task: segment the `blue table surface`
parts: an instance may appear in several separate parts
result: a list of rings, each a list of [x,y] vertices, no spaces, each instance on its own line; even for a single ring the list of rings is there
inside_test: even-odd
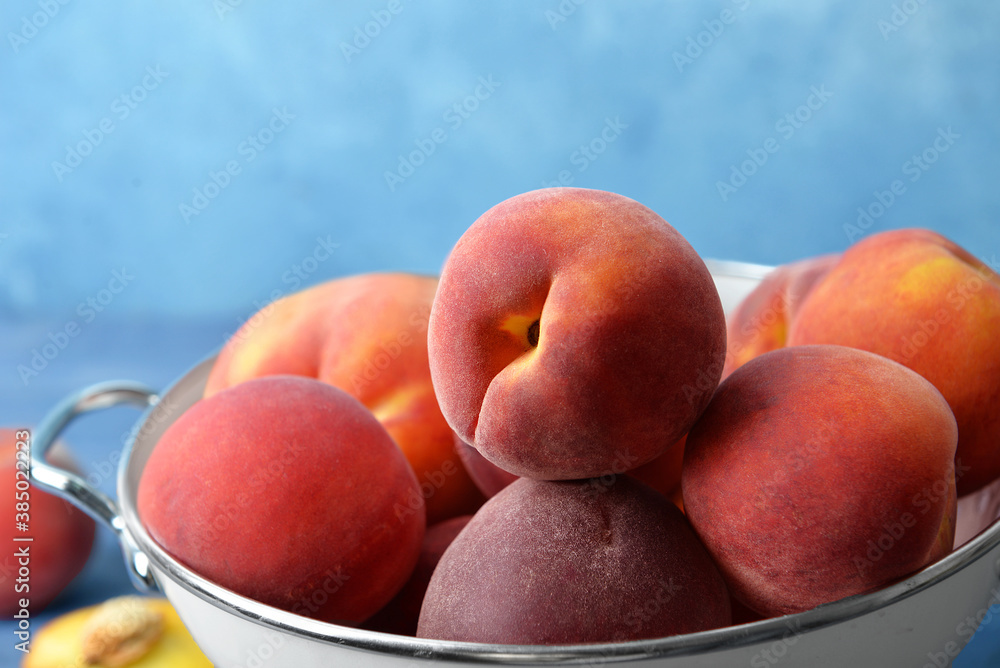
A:
[[[32,377],[27,387],[5,384],[0,391],[0,425],[33,426],[63,397],[76,390],[96,382],[117,379],[136,380],[157,389],[165,387],[201,359],[215,351],[238,323],[235,317],[186,321],[97,321],[65,348],[38,377]],[[139,414],[132,408],[116,408],[82,417],[64,435],[86,474],[99,481],[100,490],[114,496],[117,453]],[[84,571],[46,610],[32,618],[32,633],[56,615],[133,591],[125,570],[118,544],[109,530],[99,526],[94,548]],[[43,342],[56,323],[0,324],[0,368],[15,368]],[[960,668],[1000,665],[1000,607],[995,609],[953,665]],[[14,649],[14,621],[0,620],[0,666],[17,666],[23,656]]]

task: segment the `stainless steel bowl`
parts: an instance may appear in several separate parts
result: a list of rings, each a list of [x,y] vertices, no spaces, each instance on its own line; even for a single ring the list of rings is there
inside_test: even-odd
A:
[[[948,665],[966,643],[994,603],[1000,602],[1000,522],[992,524],[949,556],[902,581],[879,591],[834,602],[803,613],[716,630],[661,639],[609,644],[568,646],[508,646],[424,640],[361,630],[312,620],[256,602],[210,582],[176,561],[153,541],[140,522],[136,508],[137,486],[151,451],[167,426],[200,397],[214,358],[208,358],[197,365],[161,394],[131,382],[106,382],[77,392],[54,408],[35,432],[31,476],[35,483],[63,497],[110,528],[118,536],[130,575],[139,590],[159,590],[169,599],[205,654],[220,668],[340,665],[371,667],[413,668],[433,661],[458,666],[601,665],[615,663],[663,668],[707,666],[836,666],[911,667]],[[60,433],[79,414],[127,403],[144,409],[125,448],[117,476],[117,502],[87,484],[82,478],[43,462],[44,454]],[[772,268],[758,265],[708,261],[727,312]]]

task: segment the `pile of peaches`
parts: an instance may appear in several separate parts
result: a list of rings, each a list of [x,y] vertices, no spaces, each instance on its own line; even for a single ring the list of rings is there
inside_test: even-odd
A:
[[[726,318],[712,275],[687,241],[654,211],[626,197],[598,190],[551,188],[520,194],[489,209],[458,239],[438,278],[399,273],[365,274],[322,283],[268,305],[236,333],[217,356],[202,399],[178,417],[155,446],[141,479],[137,509],[151,536],[176,559],[211,581],[263,603],[320,620],[424,638],[510,644],[615,642],[693,632],[801,611],[897,582],[948,554],[955,544],[956,502],[1000,477],[1000,281],[995,270],[937,233],[913,228],[870,235],[839,255],[812,258],[778,268]]]

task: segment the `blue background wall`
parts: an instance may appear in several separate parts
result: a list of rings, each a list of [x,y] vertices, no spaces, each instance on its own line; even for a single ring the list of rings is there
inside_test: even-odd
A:
[[[0,312],[10,317],[72,316],[78,304],[107,283],[114,268],[127,267],[136,279],[114,304],[113,311],[178,315],[248,312],[275,289],[289,288],[281,276],[327,237],[340,246],[311,279],[384,268],[436,272],[458,236],[482,212],[504,198],[555,180],[566,169],[576,185],[619,191],[650,206],[677,227],[706,256],[775,263],[847,246],[846,225],[896,178],[908,189],[870,229],[932,226],[986,257],[1000,247],[999,124],[1000,5],[982,2],[910,3],[916,12],[891,33],[891,2],[600,2],[474,3],[401,1],[394,16],[385,2],[226,4],[236,0],[90,6],[70,1],[33,34],[25,25],[45,2],[5,1],[0,22],[6,34],[0,70],[5,93],[0,118],[4,166],[0,254]],[[780,148],[724,202],[716,185],[771,136]],[[446,140],[393,191],[384,177],[438,127]],[[242,170],[202,211],[186,220],[179,210],[231,160]],[[916,183],[903,173],[903,164],[932,145],[940,127],[960,136]],[[275,107],[295,116],[251,162],[240,144],[267,127]],[[67,163],[67,148],[85,142],[106,118],[113,127],[75,169],[57,175],[52,162]],[[799,128],[776,124],[806,102],[814,85],[833,95]],[[475,91],[481,76],[500,83],[466,118],[447,112]],[[575,151],[599,137],[608,118],[624,126],[593,162]],[[366,28],[375,34],[357,53],[344,52]],[[372,11],[392,19],[384,28],[374,22]]]
[[[93,4],[61,0],[7,0],[0,8],[0,367],[0,424],[33,424],[59,397],[87,383],[124,375],[160,387],[218,346],[240,322],[273,297],[336,276],[375,269],[437,273],[455,240],[484,210],[507,197],[557,181],[623,193],[657,210],[708,257],[773,264],[848,247],[861,208],[875,214],[857,234],[917,225],[937,229],[988,261],[1000,256],[1000,32],[1000,4],[972,0],[873,2],[723,0],[680,2],[542,1],[531,3],[401,1],[256,3],[221,0]],[[114,477],[103,472],[135,415],[127,413],[92,420],[68,435],[84,466],[111,493]],[[83,579],[53,610],[89,602],[128,588],[115,547],[105,532]],[[74,323],[79,331],[37,374],[18,373],[38,351]],[[991,651],[981,640],[962,657],[968,667]]]

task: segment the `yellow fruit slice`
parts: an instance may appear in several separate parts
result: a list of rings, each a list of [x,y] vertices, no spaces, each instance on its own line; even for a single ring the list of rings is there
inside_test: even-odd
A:
[[[117,668],[121,666],[132,668],[174,668],[181,665],[187,668],[212,668],[211,662],[203,655],[167,599],[132,596],[126,596],[108,600],[102,604],[81,609],[60,616],[44,626],[32,640],[29,652],[22,663],[22,668]]]

